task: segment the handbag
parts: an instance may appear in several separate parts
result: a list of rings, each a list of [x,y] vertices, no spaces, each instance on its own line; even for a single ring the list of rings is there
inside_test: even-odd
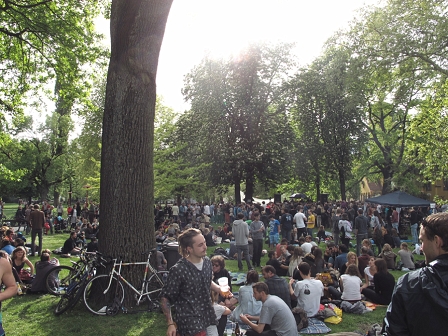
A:
[[[31,282],[33,280],[33,276],[31,274],[28,270],[22,268],[19,274],[19,279],[23,282]]]
[[[324,286],[328,286],[329,284],[333,284],[333,280],[330,273],[317,273],[315,277],[316,280],[320,280],[323,284]]]
[[[299,331],[302,329],[307,328],[309,324],[306,311],[303,308],[299,307],[294,307],[292,310],[293,315],[295,319],[297,327],[298,332]]]

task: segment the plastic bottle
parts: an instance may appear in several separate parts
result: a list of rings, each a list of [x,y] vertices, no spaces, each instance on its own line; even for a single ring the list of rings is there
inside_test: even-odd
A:
[[[22,295],[23,293],[22,289],[19,283],[20,282],[16,282],[17,286],[17,293],[18,295]]]

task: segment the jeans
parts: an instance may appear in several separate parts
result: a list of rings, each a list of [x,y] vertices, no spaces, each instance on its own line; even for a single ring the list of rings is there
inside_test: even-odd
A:
[[[252,259],[254,268],[256,266],[260,266],[261,255],[262,251],[263,243],[263,239],[253,239],[253,255]]]
[[[399,223],[392,223],[392,227],[396,229],[398,234],[399,232]]]
[[[339,232],[333,232],[333,237],[335,245],[339,245],[339,237],[340,239],[339,235]]]
[[[42,229],[38,230],[36,230],[32,229],[31,234],[31,252],[34,257],[35,249],[35,243],[36,235],[38,235],[39,242],[38,253],[39,257],[41,255],[42,247],[42,236],[43,232]]]
[[[243,269],[242,260],[242,253],[244,253],[245,260],[247,264],[248,270],[249,270],[253,268],[250,261],[249,250],[249,246],[247,245],[236,245],[237,256],[238,262],[238,267],[240,271]]]
[[[313,228],[307,228],[307,235],[311,236],[312,238],[313,236]]]
[[[291,240],[291,232],[292,230],[283,229],[281,233],[282,234],[282,238],[287,238],[288,240],[288,244]]]
[[[367,239],[368,237],[368,233],[364,233],[366,234],[357,234],[356,241],[356,250],[357,256],[359,256],[361,255],[360,252],[363,239]]]
[[[416,244],[418,243],[418,236],[417,231],[418,227],[418,223],[415,223],[411,225],[411,232],[413,240],[413,243]]]

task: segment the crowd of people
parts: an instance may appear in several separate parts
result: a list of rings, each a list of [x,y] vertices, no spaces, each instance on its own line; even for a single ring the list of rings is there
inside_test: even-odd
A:
[[[54,229],[70,234],[58,252],[63,257],[68,257],[79,254],[82,248],[86,248],[88,252],[98,251],[97,237],[99,232],[98,209],[90,202],[90,212],[87,202],[77,216],[77,208],[81,207],[79,201],[75,206],[64,209],[61,202],[56,208],[47,202],[31,204],[20,202],[15,215],[17,228],[9,227],[4,224],[0,229],[2,237],[2,247],[0,251],[6,259],[10,261],[14,278],[21,292],[26,289],[28,293],[43,293],[47,291],[45,284],[45,277],[51,267],[59,265],[58,258],[51,257],[52,251],[43,248],[44,243],[43,236],[49,234],[54,234]],[[38,256],[40,260],[34,264],[27,258],[31,256]],[[31,240],[20,231],[23,226],[26,235],[31,234]],[[65,215],[65,220],[61,217]]]
[[[205,214],[210,220],[204,221],[202,210],[208,204],[185,205],[198,216],[190,221],[190,216],[181,217],[179,211],[176,218],[167,213],[160,222],[158,236],[169,236],[168,230],[172,229],[171,235],[173,240],[178,239],[184,262],[192,261],[195,277],[202,277],[206,260],[206,246],[214,245],[219,237],[221,241],[228,239],[234,248],[240,272],[244,269],[243,259],[247,267],[246,284],[240,288],[238,299],[219,296],[223,293],[216,287],[218,278],[226,277],[231,285],[231,277],[225,267],[225,258],[216,254],[211,259],[212,277],[209,289],[216,292],[218,296],[213,302],[226,308],[224,313],[215,315],[212,324],[217,325],[213,332],[204,331],[204,335],[223,335],[222,320],[229,319],[250,326],[247,335],[297,335],[297,328],[292,334],[290,323],[295,321],[290,308],[299,307],[304,309],[308,317],[318,316],[321,302],[344,302],[354,306],[364,300],[381,305],[389,305],[393,298],[396,281],[390,270],[400,269],[406,271],[429,266],[414,261],[408,244],[401,241],[399,234],[405,235],[406,221],[412,230],[413,221],[417,219],[417,227],[423,227],[427,209],[401,209],[400,222],[396,214],[398,209],[354,203],[317,204],[285,202],[281,205],[267,204],[254,204],[234,206],[230,204],[215,205],[209,213]],[[171,314],[171,304],[178,305],[178,300],[188,305],[179,289],[174,290],[171,279],[175,277],[177,286],[183,286],[182,281],[189,281],[177,271],[177,264],[171,269],[162,299],[162,306],[169,325],[167,335],[175,335],[176,330],[182,334],[201,335],[202,330],[206,330],[211,319],[199,321],[193,325],[185,324]],[[229,221],[213,229],[214,217],[221,211]],[[265,265],[261,265],[262,246],[269,246],[268,259]],[[264,281],[260,282],[257,267],[261,268]],[[325,242],[324,252],[319,246],[319,242]],[[330,279],[320,277],[325,273],[330,273]],[[392,252],[395,247],[401,248],[397,253]],[[419,242],[412,237],[412,244]],[[445,224],[448,231],[448,217]],[[192,236],[185,241],[185,235]],[[231,252],[227,257],[234,257]],[[174,222],[178,227],[173,228]]]

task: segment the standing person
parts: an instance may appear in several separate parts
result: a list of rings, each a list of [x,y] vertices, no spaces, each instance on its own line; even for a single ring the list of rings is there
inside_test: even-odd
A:
[[[348,215],[347,213],[343,213],[341,217],[341,219],[338,224],[339,230],[341,234],[341,239],[342,243],[348,247],[349,247],[351,235],[350,232],[352,231],[352,227],[350,222],[348,219]]]
[[[75,228],[77,223],[77,218],[78,214],[76,206],[75,208],[74,206],[71,212],[71,228]]]
[[[260,267],[262,248],[263,250],[263,236],[265,229],[264,225],[262,221],[260,221],[260,215],[258,211],[253,214],[254,220],[250,225],[249,231],[253,241],[253,254],[252,261],[253,267]]]
[[[34,257],[35,253],[35,242],[36,236],[38,236],[39,242],[38,252],[37,252],[39,257],[41,255],[42,247],[42,237],[43,229],[45,222],[45,216],[43,212],[39,209],[39,205],[35,203],[34,207],[34,211],[32,211],[30,215],[31,235],[32,235],[31,240],[31,252]]]
[[[418,227],[419,217],[418,208],[416,207],[414,207],[410,214],[411,229],[412,239],[414,245],[418,243]]]
[[[279,232],[281,232],[280,224],[278,220],[276,220],[274,215],[270,215],[269,218],[269,226],[270,230],[269,235],[269,240],[270,244],[269,245],[271,249],[275,248],[279,241]]]
[[[0,284],[4,285],[5,289],[0,294],[0,308],[1,310],[1,302],[14,296],[17,294],[17,286],[12,272],[12,268],[10,263],[8,259],[9,257],[0,252]],[[5,332],[2,326],[2,315],[0,311],[0,335],[5,335]]]
[[[57,214],[58,218],[60,215],[62,218],[63,212],[63,206],[62,202],[59,202],[57,208]]]
[[[447,289],[448,277],[448,212],[429,215],[422,223],[420,234],[421,247],[425,256],[426,266],[415,271],[406,274],[400,277],[393,292],[391,302],[386,312],[385,325],[386,335],[443,335],[448,329],[448,321],[446,313],[448,309],[448,293]]]
[[[253,295],[256,300],[262,302],[262,307],[260,316],[242,315],[241,313],[240,318],[242,322],[250,326],[250,329],[246,333],[247,336],[255,336],[259,335],[266,336],[297,336],[297,326],[293,315],[290,308],[284,302],[284,301],[274,295],[270,295],[269,289],[266,284],[262,282],[259,282],[253,285]],[[270,330],[264,331],[266,325],[270,325]],[[258,321],[258,324],[253,323],[252,321]]]
[[[294,216],[293,219],[294,224],[295,223],[297,230],[297,239],[298,239],[303,236],[305,236],[306,231],[306,227],[305,223],[307,220],[306,216],[303,213],[303,208],[299,206],[298,211]]]
[[[250,260],[248,240],[249,236],[249,229],[248,224],[243,220],[245,215],[241,212],[236,215],[238,219],[233,222],[232,227],[232,232],[235,239],[235,244],[237,253],[238,261],[238,265],[239,271],[243,271],[242,257],[243,252],[247,266],[249,270],[253,269]]]
[[[172,213],[174,222],[178,223],[179,213],[179,208],[177,204],[178,203],[174,203],[174,205],[172,207]]]
[[[182,233],[179,237],[179,251],[182,257],[170,270],[168,278],[166,283],[162,290],[161,307],[167,321],[168,327],[166,335],[169,336],[184,335],[205,336],[207,327],[212,325],[216,325],[216,318],[210,296],[210,289],[220,294],[220,287],[212,281],[212,265],[210,260],[206,255],[207,247],[205,239],[199,230],[191,228]],[[176,305],[176,314],[174,320],[171,312],[171,306]]]
[[[281,210],[282,215],[280,220],[282,237],[287,239],[289,243],[291,240],[291,233],[293,226],[293,221],[292,223],[293,218],[292,216],[289,212],[288,213],[286,207]]]
[[[393,228],[396,229],[397,233],[399,232],[399,216],[398,212],[395,207],[392,208],[391,223]]]
[[[323,295],[324,287],[320,280],[311,279],[310,266],[308,263],[304,262],[299,265],[298,268],[300,275],[303,280],[296,283],[294,279],[290,279],[289,283],[289,287],[290,295],[293,296],[294,295],[297,299],[297,306],[303,308],[306,312],[308,318],[315,316],[319,310],[321,296]],[[295,283],[294,287],[291,286]]]
[[[363,240],[368,238],[368,228],[369,222],[367,217],[363,215],[363,211],[362,209],[358,209],[358,215],[355,219],[354,224],[354,228],[356,231],[356,253],[358,257],[360,256],[360,252],[362,243]]]
[[[336,211],[336,212],[332,218],[331,219],[332,225],[333,237],[335,245],[339,245],[339,222],[341,218],[342,210],[338,208]]]
[[[313,235],[313,230],[315,226],[315,216],[313,213],[312,209],[309,209],[308,212],[307,230],[307,235],[308,235],[312,237]]]

